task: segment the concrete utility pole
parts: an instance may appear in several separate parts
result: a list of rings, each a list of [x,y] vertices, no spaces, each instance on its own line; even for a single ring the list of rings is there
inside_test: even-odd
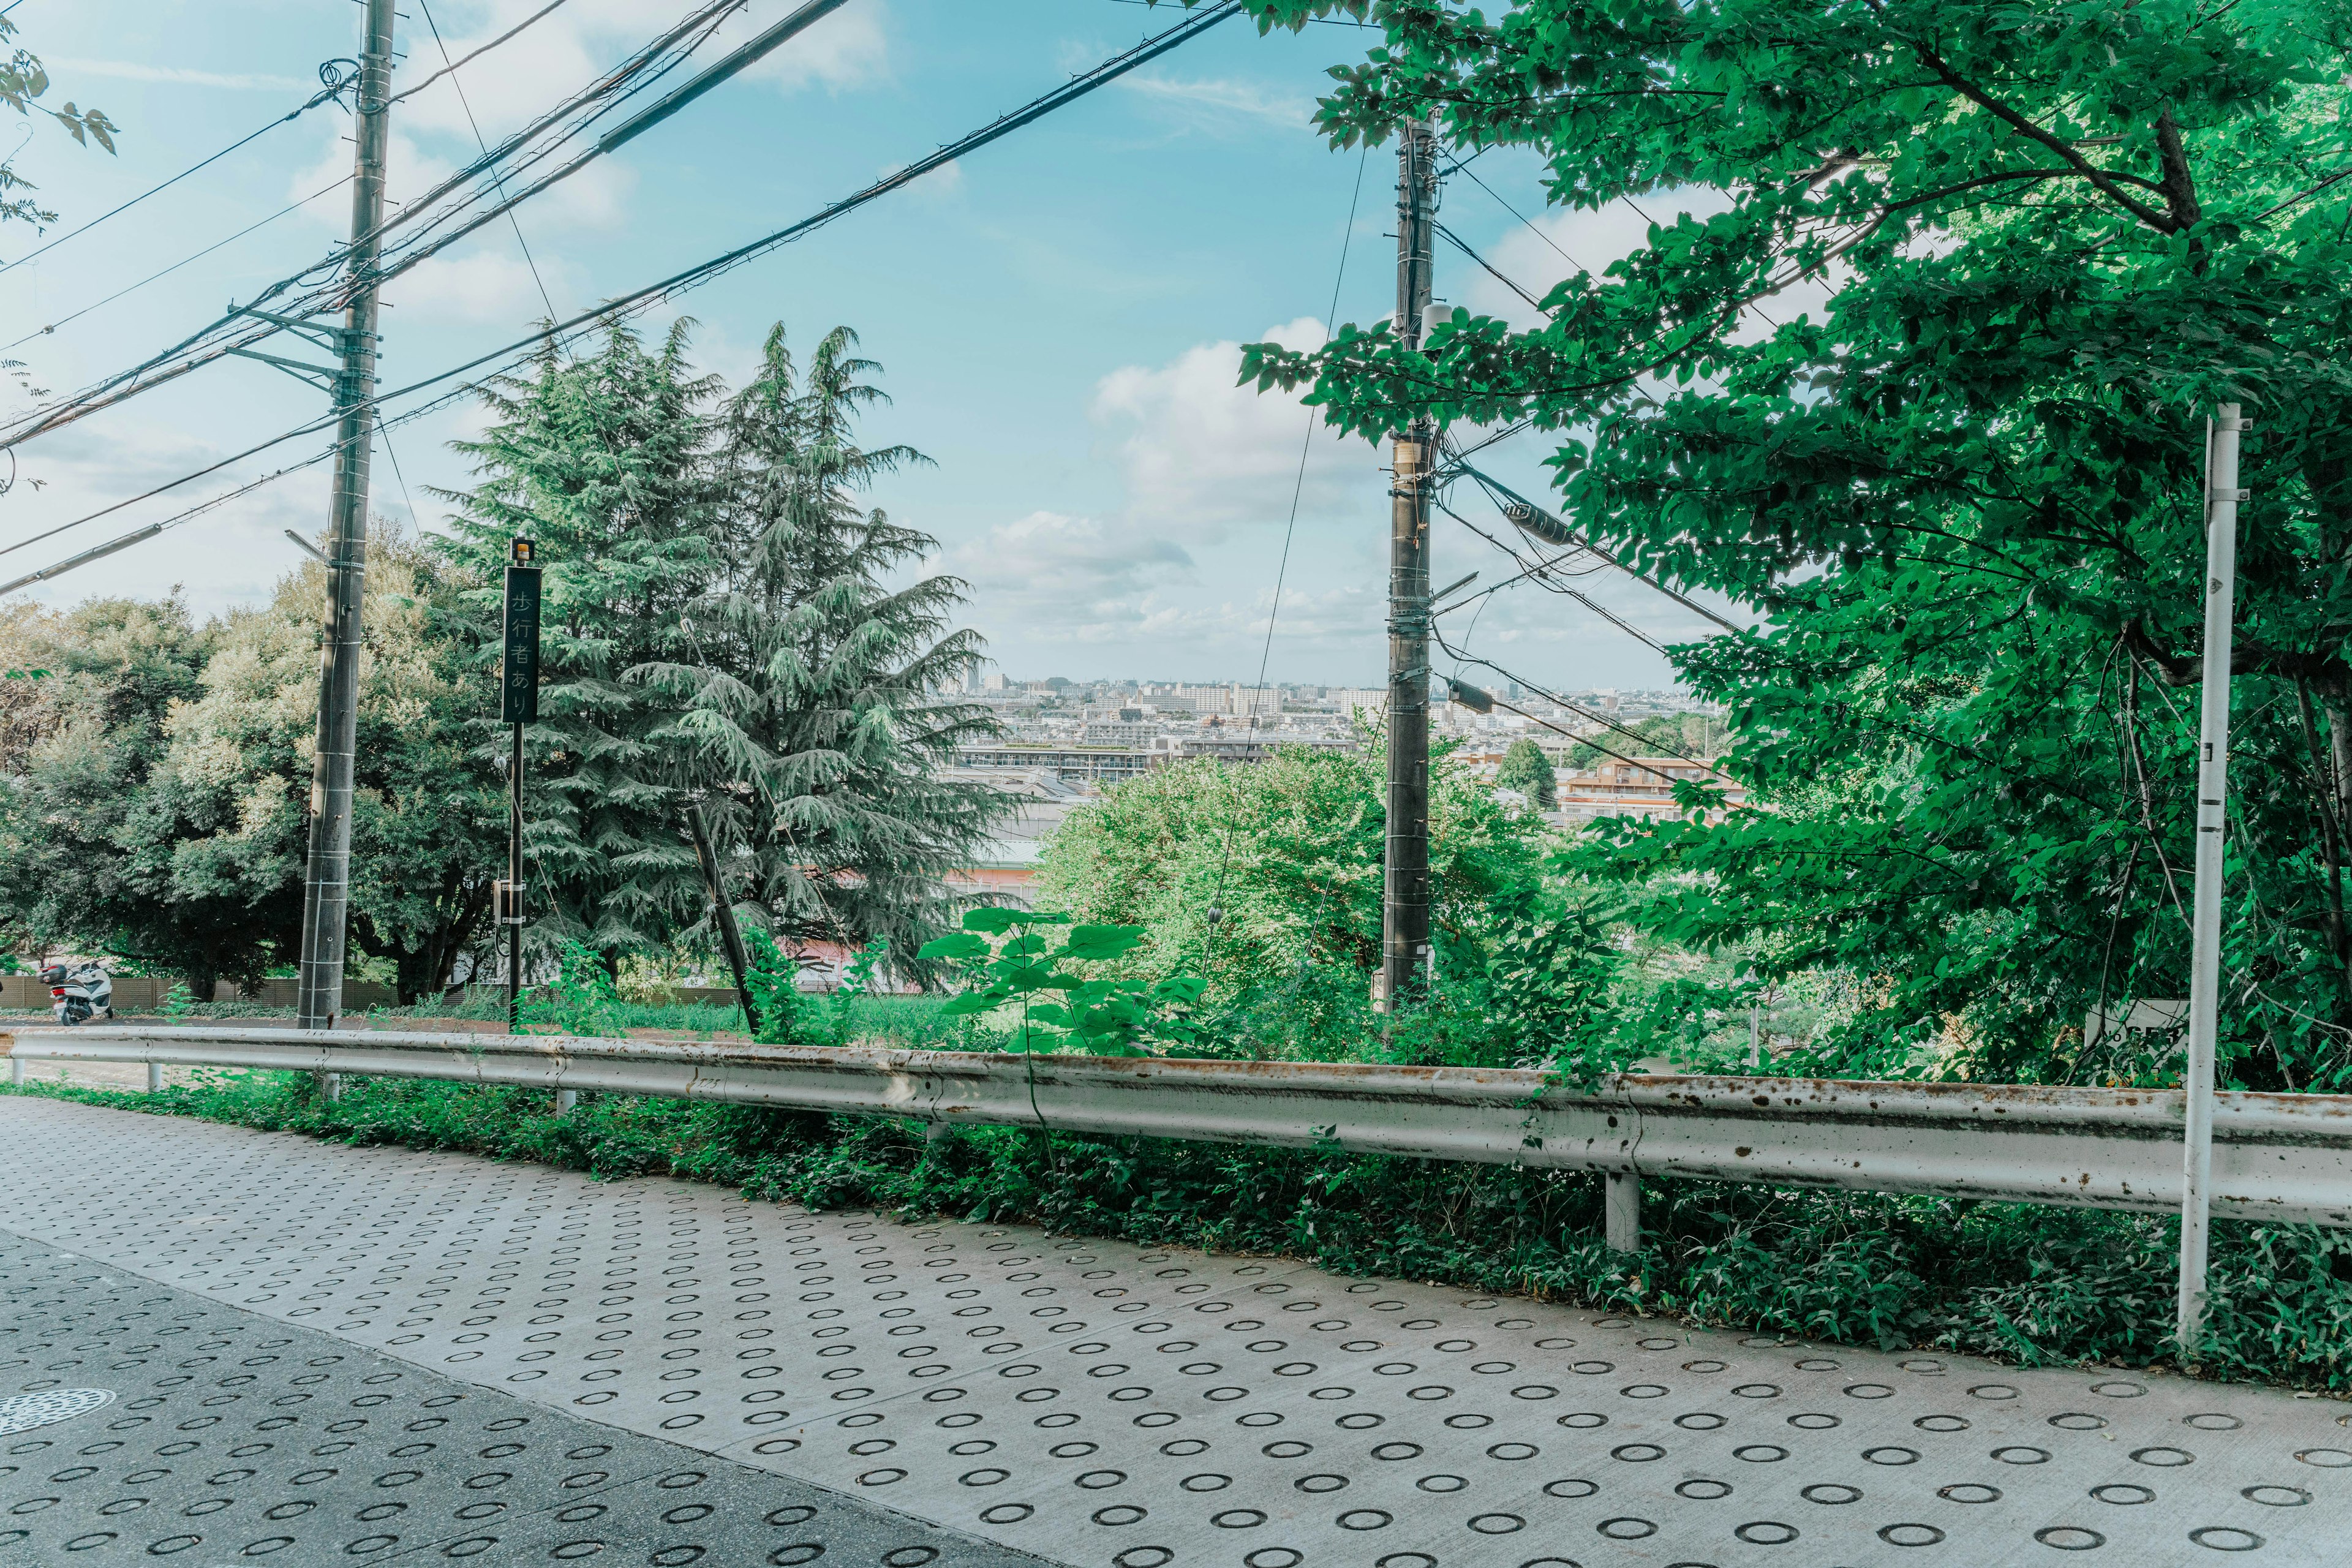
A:
[[[2241,437],[2252,425],[2240,419],[2240,405],[2221,403],[2210,427],[2205,471],[2206,558],[2192,921],[2192,960],[2185,1074],[2184,1183],[2176,1333],[2181,1356],[2190,1358],[2205,1316],[2212,1161],[2211,1148],[2220,978],[2221,912],[2223,876],[2237,512],[2246,492],[2238,487]]]
[[[1385,1012],[1422,979],[1431,960],[1429,935],[1428,737],[1430,567],[1428,479],[1435,448],[1434,426],[1423,418],[1394,435],[1389,622],[1388,771],[1381,975],[1374,1005]],[[1398,288],[1395,331],[1408,350],[1419,349],[1432,291],[1433,221],[1437,193],[1435,134],[1431,124],[1411,121],[1401,129],[1398,192]]]
[[[354,126],[357,152],[347,273],[356,287],[341,331],[341,369],[333,391],[341,416],[327,550],[330,603],[322,644],[320,686],[299,973],[299,1026],[331,1029],[341,1009],[346,941],[353,767],[369,479],[377,353],[377,292],[372,278],[377,260],[383,200],[395,0],[366,0],[365,34]]]

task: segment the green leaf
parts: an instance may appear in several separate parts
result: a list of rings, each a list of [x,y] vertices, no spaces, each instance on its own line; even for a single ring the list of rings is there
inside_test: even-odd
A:
[[[1063,956],[1076,961],[1103,961],[1123,956],[1142,943],[1146,935],[1145,928],[1138,925],[1082,924],[1074,926],[1062,951]]]
[[[919,948],[918,958],[924,960],[961,961],[988,956],[991,951],[989,944],[979,936],[968,931],[959,931],[935,939]]]

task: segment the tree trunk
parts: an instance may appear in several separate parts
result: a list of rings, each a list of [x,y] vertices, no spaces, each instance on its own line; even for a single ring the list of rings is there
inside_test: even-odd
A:
[[[731,901],[723,888],[719,864],[698,802],[688,799],[684,815],[710,898],[713,915],[734,980],[740,1002],[751,1032],[757,1035],[761,1022],[748,980],[748,954]]]

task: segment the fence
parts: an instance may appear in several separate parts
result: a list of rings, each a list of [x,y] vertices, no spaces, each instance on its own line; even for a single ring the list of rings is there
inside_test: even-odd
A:
[[[932,1124],[1031,1125],[1068,1131],[1340,1150],[1601,1173],[1609,1178],[1611,1244],[1638,1245],[1638,1176],[1648,1174],[2172,1213],[2181,1205],[2183,1096],[2178,1091],[1672,1076],[1613,1077],[1588,1089],[1552,1083],[1540,1071],[780,1047],[574,1037],[121,1026],[5,1035],[16,1082],[32,1061],[148,1063],[152,1085],[163,1066],[214,1066],[533,1086],[570,1096],[593,1090],[900,1117]],[[2226,1217],[2352,1226],[2352,1097],[2232,1093],[2216,1096],[2213,1209]]]

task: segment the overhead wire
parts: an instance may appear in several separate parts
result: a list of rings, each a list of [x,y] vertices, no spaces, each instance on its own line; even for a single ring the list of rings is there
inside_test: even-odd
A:
[[[308,196],[302,198],[209,246],[179,259],[130,285],[0,347],[0,353],[7,352],[63,327],[242,238],[350,184],[353,176],[346,174]]]
[[[590,122],[656,82],[709,37],[719,26],[749,0],[705,0],[695,11],[616,66],[537,118],[483,156],[411,201],[362,238],[376,238],[427,216],[445,223],[450,215],[431,213],[432,205],[576,113],[554,145],[582,132]],[[11,447],[142,394],[242,350],[284,330],[252,315],[254,307],[270,302],[320,271],[341,268],[354,240],[339,246],[326,257],[265,287],[246,307],[232,309],[165,350],[67,396],[18,416],[0,434],[0,447]],[[393,276],[423,258],[417,255],[401,266],[380,267],[364,279],[345,278],[315,288],[274,313],[299,317],[341,310],[352,289]],[[539,149],[523,166],[552,153],[553,146]],[[467,205],[479,198],[478,188],[466,198]]]
[[[1308,407],[1293,489],[1262,647],[1260,664],[1251,694],[1248,731],[1255,734],[1258,701],[1264,691],[1298,513],[1301,506],[1305,477],[1318,419],[1317,411]],[[1327,338],[1335,321],[1357,219],[1370,145],[1368,141],[1360,156],[1332,289],[1325,318]],[[1230,867],[1234,839],[1234,824],[1229,816],[1217,879],[1212,893],[1211,910],[1220,910]],[[1203,940],[1203,963],[1214,939],[1214,914]]]
[[[550,0],[549,4],[501,35],[486,42],[455,61],[448,61],[446,47],[442,50],[446,64],[443,68],[391,98],[387,102],[397,103],[415,95],[459,68],[505,44],[565,4],[568,0]],[[436,41],[439,42],[436,29]]]
[[[1241,0],[1221,0],[1221,4],[1137,45],[862,190],[787,226],[559,322],[550,322],[522,338],[458,364],[310,420],[234,455],[0,550],[3,555],[167,492],[281,444],[336,425],[346,413],[376,409],[500,361],[519,363],[543,345],[561,349],[564,335],[614,321],[702,284],[760,255],[797,240],[938,167],[988,144],[1087,95],[1241,12]],[[467,393],[462,386],[435,401],[436,405]],[[420,411],[411,410],[394,422],[404,422]]]
[[[93,229],[217,162],[279,127],[299,119],[305,112],[340,96],[356,84],[357,63],[340,59],[324,63],[318,68],[323,84],[320,90],[301,105],[207,157],[17,258],[0,264],[0,275],[37,258]],[[352,64],[353,70],[349,73],[334,73],[334,67]]]
[[[456,76],[457,63],[450,60],[446,46],[440,34],[426,0],[417,0],[437,48],[445,61],[445,68],[433,79],[445,75],[448,77],[480,151],[487,156],[488,146],[464,91],[461,80]],[[507,213],[522,256],[546,306],[549,319],[554,319],[555,308],[520,225],[520,220],[510,206]],[[506,195],[503,177],[498,179],[498,189],[502,199]],[[551,10],[565,0],[555,0],[546,10]]]

